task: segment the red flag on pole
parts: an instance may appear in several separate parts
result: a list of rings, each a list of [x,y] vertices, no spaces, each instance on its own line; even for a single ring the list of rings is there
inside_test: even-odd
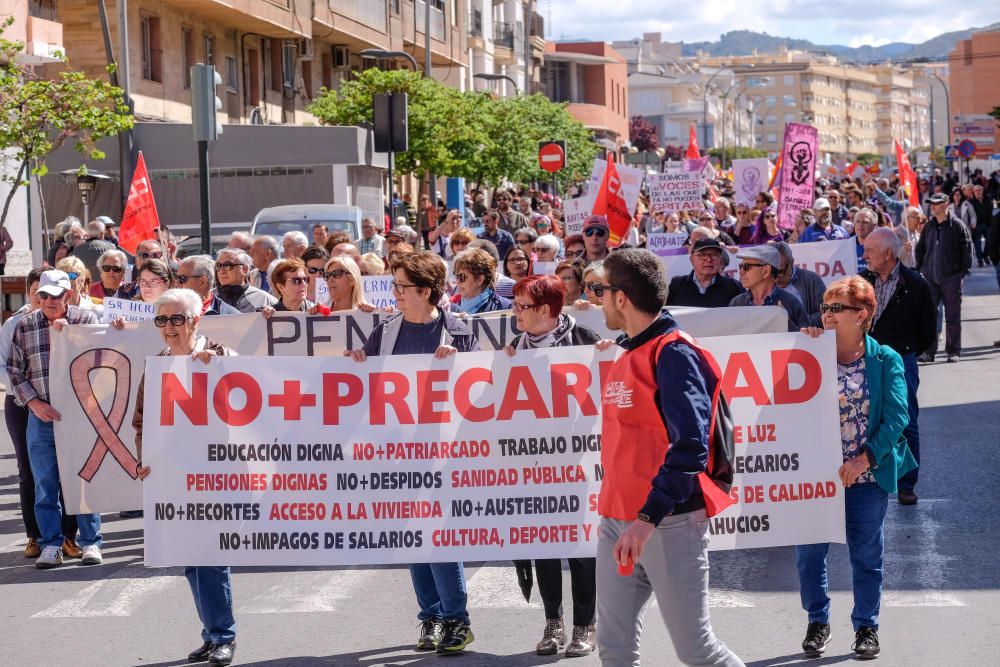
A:
[[[906,187],[908,194],[910,205],[915,207],[919,207],[919,195],[917,177],[915,171],[913,170],[908,158],[898,140],[895,140],[895,149],[897,160],[898,169],[901,185]]]
[[[118,238],[119,246],[131,254],[135,255],[137,246],[141,241],[155,239],[159,223],[158,216],[149,178],[142,153],[139,151],[137,164],[133,177],[124,213],[121,221]]]
[[[596,194],[592,211],[592,215],[605,215],[609,226],[609,247],[616,247],[620,245],[628,233],[631,222],[631,216],[621,191],[621,182],[614,162],[609,159],[599,188]]]
[[[694,124],[689,125],[689,144],[685,156],[686,159],[697,159],[701,157],[699,147],[698,145],[696,132]]]

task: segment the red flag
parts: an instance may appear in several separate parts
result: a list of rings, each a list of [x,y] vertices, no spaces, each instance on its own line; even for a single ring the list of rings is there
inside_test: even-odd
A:
[[[685,159],[697,159],[701,157],[694,124],[691,124],[689,128],[689,144],[685,155]]]
[[[783,153],[779,153],[776,160],[772,171],[770,177],[768,185],[768,190],[771,190],[773,188],[776,181],[781,170]]]
[[[609,159],[600,185],[597,191],[592,212],[593,215],[605,215],[609,226],[609,247],[618,247],[628,233],[631,222],[631,216],[629,212],[621,190],[621,182],[614,162]]]
[[[121,221],[118,238],[119,246],[131,254],[135,255],[137,246],[141,241],[155,239],[159,223],[158,216],[149,178],[142,153],[139,150],[138,161],[133,177],[124,213]]]
[[[895,140],[895,149],[900,180],[901,184],[907,188],[910,205],[919,208],[919,197],[917,177],[915,172],[910,164],[908,157],[904,151],[898,140]]]

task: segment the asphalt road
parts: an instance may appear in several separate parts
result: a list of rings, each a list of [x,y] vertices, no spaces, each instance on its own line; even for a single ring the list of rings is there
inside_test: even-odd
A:
[[[963,313],[965,354],[961,363],[923,366],[920,394],[923,461],[917,507],[902,507],[891,500],[886,535],[886,582],[881,619],[882,665],[1000,665],[995,642],[1000,622],[1000,499],[997,468],[1000,443],[1000,351],[991,346],[1000,336],[1000,298],[992,269],[978,269],[967,282]],[[187,585],[179,569],[145,569],[142,563],[142,521],[104,517],[105,565],[87,568],[71,564],[54,571],[38,571],[21,554],[25,542],[18,503],[15,460],[5,429],[0,437],[0,612],[3,641],[0,665],[64,664],[84,667],[138,665],[161,667],[184,664],[186,653],[200,644],[199,627]],[[416,608],[406,569],[307,568],[274,570],[240,569],[233,581],[239,635],[236,664],[264,667],[328,665],[355,667],[430,665],[446,659],[409,650],[416,636]],[[850,571],[843,545],[831,549],[834,639],[824,659],[804,660],[798,650],[807,622],[799,604],[792,549],[781,548],[712,554],[712,619],[718,635],[749,665],[838,664],[852,661]],[[488,563],[469,568],[470,609],[477,640],[455,663],[477,667],[547,665],[560,659],[535,657],[533,649],[541,634],[543,615],[536,591],[530,605],[523,601],[508,563]],[[656,609],[650,609],[643,644],[644,665],[679,665]],[[600,664],[596,656],[562,660],[583,667]],[[569,579],[565,571],[566,600],[569,604]]]

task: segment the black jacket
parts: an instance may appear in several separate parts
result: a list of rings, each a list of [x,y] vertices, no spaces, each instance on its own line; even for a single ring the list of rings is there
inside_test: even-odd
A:
[[[714,282],[706,289],[704,295],[699,291],[693,271],[684,276],[677,276],[670,280],[667,302],[667,306],[713,307],[727,307],[732,299],[745,291],[738,281],[719,274]]]
[[[870,332],[871,336],[880,344],[888,346],[901,355],[912,353],[918,353],[931,347],[936,337],[936,312],[927,283],[919,273],[900,264],[897,287],[888,304]],[[874,286],[877,275],[869,269],[859,274]]]
[[[989,256],[991,261],[995,266],[1000,264],[1000,215],[995,215],[992,219],[990,227],[990,231],[988,249]]]
[[[947,219],[942,223],[931,217],[924,229],[915,249],[916,269],[928,280],[938,281],[953,278],[963,278],[970,273],[972,259],[971,248],[972,244],[970,231],[966,225],[950,212]],[[936,233],[936,244],[935,253],[941,253],[940,268],[941,275],[935,275],[934,258],[928,252],[931,239]]]

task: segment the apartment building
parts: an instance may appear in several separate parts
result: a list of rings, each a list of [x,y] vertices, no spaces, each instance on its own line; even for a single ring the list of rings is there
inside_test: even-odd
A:
[[[566,102],[568,111],[594,133],[594,141],[608,152],[617,153],[628,138],[628,79],[626,59],[606,42],[546,42],[542,71],[542,80],[546,96],[555,102]]]
[[[535,10],[536,2],[531,0],[468,0],[468,61],[466,89],[492,92],[501,96],[513,96],[520,93],[532,94],[541,91],[541,63],[544,50],[544,20]]]
[[[917,77],[914,72],[888,65],[869,68],[876,76],[877,154],[884,156],[891,156],[895,155],[894,141],[898,140],[907,151],[930,146],[930,88]]]
[[[958,41],[948,58],[950,85],[950,107],[953,143],[967,138],[975,142],[977,148],[976,158],[983,159],[1000,153],[1000,133],[994,120],[986,116],[995,108],[1000,106],[1000,89],[996,86],[1000,78],[1000,30],[994,29],[975,33],[968,39]],[[995,162],[985,168],[994,168]],[[993,129],[991,137],[987,131]]]
[[[429,30],[433,77],[459,89],[464,82],[463,70],[467,63],[465,3],[429,0],[430,26],[425,26],[428,7],[423,0],[245,0],[235,3],[224,0],[130,0],[127,5],[129,51],[128,84],[138,119],[180,122],[190,122],[189,65],[200,62],[215,65],[224,82],[223,122],[233,124],[302,124],[316,121],[304,109],[323,87],[334,89],[354,70],[372,67],[410,67],[405,57],[380,59],[361,55],[366,48],[411,54],[422,69],[425,57],[425,33]],[[99,77],[107,63],[97,6],[93,0],[59,0],[57,13],[65,34],[66,54],[73,66]],[[119,45],[117,0],[106,0],[116,58]]]

